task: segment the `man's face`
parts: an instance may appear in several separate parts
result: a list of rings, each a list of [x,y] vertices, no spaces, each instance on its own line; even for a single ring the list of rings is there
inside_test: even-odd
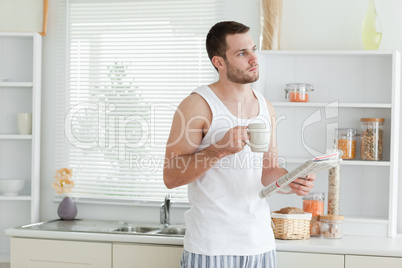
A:
[[[225,38],[229,48],[226,52],[226,57],[225,61],[226,67],[226,72],[228,80],[234,83],[242,84],[246,84],[254,82],[258,80],[259,76],[258,60],[255,52],[256,50],[256,46],[251,37],[248,33],[240,34],[229,35]]]

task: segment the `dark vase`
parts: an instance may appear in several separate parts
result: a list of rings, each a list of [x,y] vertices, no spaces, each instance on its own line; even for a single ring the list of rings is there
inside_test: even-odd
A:
[[[72,220],[76,217],[77,213],[77,208],[75,203],[71,197],[67,196],[63,198],[63,199],[59,205],[58,210],[58,216],[63,220]]]

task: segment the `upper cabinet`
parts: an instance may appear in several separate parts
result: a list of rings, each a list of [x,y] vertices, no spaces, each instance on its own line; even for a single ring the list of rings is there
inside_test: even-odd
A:
[[[24,180],[24,185],[20,192],[5,192],[0,188],[0,209],[1,213],[0,224],[0,230],[39,221],[40,149],[41,71],[42,37],[36,33],[0,33],[0,180]],[[31,133],[20,134],[17,123],[17,117],[19,113],[31,114],[32,128]],[[0,262],[7,262],[9,258],[9,238],[4,235],[2,230],[0,237]]]
[[[286,168],[291,170],[304,161],[317,155],[322,154],[334,146],[334,132],[336,128],[352,128],[360,130],[360,118],[384,118],[383,157],[381,161],[360,160],[360,139],[358,139],[356,159],[342,161],[341,172],[341,188],[340,211],[345,217],[342,233],[353,235],[384,236],[396,236],[396,216],[397,194],[400,115],[400,53],[395,51],[259,51],[260,78],[255,87],[274,105],[276,113],[279,160]],[[309,102],[291,102],[285,98],[285,87],[286,83],[308,83],[313,85],[314,91],[309,93]],[[302,207],[302,198],[296,196],[277,195],[267,198],[272,210],[291,205]],[[328,172],[317,173],[314,191],[328,193]]]

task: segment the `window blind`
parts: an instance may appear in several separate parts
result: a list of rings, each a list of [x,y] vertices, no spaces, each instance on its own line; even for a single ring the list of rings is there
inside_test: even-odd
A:
[[[197,86],[213,82],[216,75],[205,51],[205,37],[210,27],[224,16],[223,0],[183,0],[101,1],[65,0],[59,2],[58,40],[56,121],[55,169],[66,167],[72,168],[75,185],[71,195],[82,199],[161,201],[166,194],[171,194],[175,200],[187,202],[187,190],[185,186],[169,190],[164,185],[162,176],[165,148],[174,112],[180,102]]]

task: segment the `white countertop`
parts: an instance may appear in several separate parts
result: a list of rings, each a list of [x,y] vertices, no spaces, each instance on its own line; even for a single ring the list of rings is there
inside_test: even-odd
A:
[[[340,254],[361,255],[379,256],[398,257],[402,257],[402,237],[393,238],[379,237],[351,236],[344,236],[340,239],[330,239],[312,238],[305,240],[276,240],[277,246],[277,251],[299,252],[318,253]],[[126,234],[104,233],[67,231],[49,230],[41,230],[25,228],[12,228],[6,229],[5,234],[12,237],[22,237],[44,239],[73,240],[82,241],[92,241],[114,243],[137,243],[158,244],[183,245],[183,237],[173,236],[157,236],[137,234]]]
[[[134,243],[160,244],[179,245],[183,245],[183,237],[157,236],[146,235],[138,234],[119,234],[97,233],[74,232],[56,231],[31,230],[11,228],[5,230],[5,234],[9,236],[16,237],[22,237],[44,239],[70,240],[81,241],[113,242]]]

